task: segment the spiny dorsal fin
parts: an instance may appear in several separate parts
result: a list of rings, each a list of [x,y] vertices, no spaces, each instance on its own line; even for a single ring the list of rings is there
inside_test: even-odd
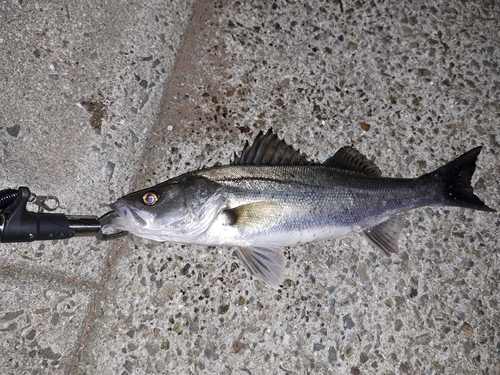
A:
[[[349,146],[346,146],[341,148],[331,157],[323,163],[323,165],[332,167],[336,167],[336,168],[361,172],[369,176],[377,177],[381,177],[381,172],[379,168],[362,154],[354,148]]]
[[[281,139],[270,128],[265,135],[261,130],[250,147],[248,141],[247,141],[243,149],[241,156],[234,155],[234,161],[229,162],[232,165],[310,165],[312,164],[305,155],[296,150]]]
[[[391,253],[398,253],[398,242],[400,233],[405,220],[403,215],[398,214],[391,216],[385,221],[363,231],[364,237],[375,247],[381,250],[385,255],[390,256]]]

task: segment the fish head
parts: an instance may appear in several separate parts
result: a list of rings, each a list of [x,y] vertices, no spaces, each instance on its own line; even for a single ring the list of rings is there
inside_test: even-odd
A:
[[[222,189],[218,184],[203,178],[190,178],[183,177],[170,180],[150,188],[131,193],[120,198],[114,203],[109,206],[114,210],[114,215],[109,221],[109,226],[119,230],[127,231],[138,236],[159,241],[171,241],[183,243],[189,243],[205,232],[220,211],[224,200]]]

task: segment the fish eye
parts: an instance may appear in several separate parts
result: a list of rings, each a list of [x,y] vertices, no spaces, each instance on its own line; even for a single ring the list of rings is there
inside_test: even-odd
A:
[[[152,206],[156,204],[159,198],[159,196],[157,193],[153,192],[147,192],[147,193],[143,195],[142,200],[143,198],[143,203],[148,206]]]

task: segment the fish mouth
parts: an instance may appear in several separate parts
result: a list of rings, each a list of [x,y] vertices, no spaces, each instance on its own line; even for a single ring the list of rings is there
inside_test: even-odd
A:
[[[129,224],[137,227],[145,227],[147,224],[145,220],[138,214],[134,208],[122,200],[119,200],[114,203],[110,204],[111,209],[114,211],[115,215],[114,219],[112,219],[110,223],[112,226],[117,223],[117,227],[121,223],[126,222],[128,226]]]

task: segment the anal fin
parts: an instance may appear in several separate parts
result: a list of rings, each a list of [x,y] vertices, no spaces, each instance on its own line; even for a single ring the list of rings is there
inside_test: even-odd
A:
[[[239,247],[235,250],[238,257],[251,274],[256,276],[273,288],[278,289],[283,282],[284,278],[285,260],[282,248],[276,246],[254,245],[255,246]]]
[[[391,216],[385,221],[363,231],[363,236],[375,247],[381,250],[385,255],[390,256],[391,253],[398,253],[398,244],[399,236],[405,220],[404,216],[400,214]]]

